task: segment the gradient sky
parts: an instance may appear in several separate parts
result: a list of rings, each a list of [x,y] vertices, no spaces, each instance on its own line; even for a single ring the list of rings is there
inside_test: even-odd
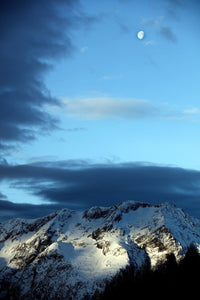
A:
[[[196,0],[73,0],[59,0],[13,1],[3,0],[0,4],[0,30],[2,44],[0,50],[0,218],[5,219],[15,216],[35,217],[63,207],[83,209],[91,205],[112,205],[129,199],[154,203],[171,201],[195,215],[200,216],[200,162],[199,158],[200,140],[200,54],[200,2]],[[137,34],[139,30],[144,30],[144,39],[138,40]]]

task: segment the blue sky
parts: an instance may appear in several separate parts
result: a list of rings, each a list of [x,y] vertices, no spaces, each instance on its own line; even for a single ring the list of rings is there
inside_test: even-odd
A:
[[[112,101],[120,101],[122,110],[127,100],[134,101],[146,101],[157,108],[159,112],[151,117],[151,111],[144,116],[113,116],[109,113],[98,118],[86,114],[68,116],[67,107],[58,113],[64,129],[80,128],[80,131],[56,133],[61,140],[60,150],[56,150],[56,146],[51,150],[44,149],[43,155],[57,155],[63,158],[91,158],[95,160],[109,159],[115,157],[122,161],[150,161],[156,163],[171,164],[191,168],[199,168],[197,157],[199,146],[199,142],[197,138],[199,130],[199,97],[200,92],[199,79],[200,61],[199,57],[200,41],[198,37],[199,26],[198,15],[195,11],[195,5],[188,2],[182,6],[178,2],[174,4],[169,1],[160,1],[160,6],[154,1],[82,1],[83,10],[88,13],[99,16],[99,20],[86,28],[73,31],[74,44],[76,49],[71,57],[54,64],[54,70],[46,76],[46,84],[52,94],[62,99],[68,99],[72,102],[88,99],[89,102],[98,102],[106,100],[105,105]],[[140,29],[145,31],[145,39],[139,40],[136,35]],[[169,31],[169,37],[159,32],[164,28]],[[35,145],[40,153],[42,143]],[[51,145],[53,137],[49,137],[49,142]]]
[[[47,161],[62,173],[60,162],[73,162],[73,166],[79,164],[79,169],[84,168],[86,162],[95,168],[100,165],[112,165],[135,164],[152,165],[165,168],[179,168],[200,171],[199,153],[200,145],[200,106],[199,102],[200,88],[200,41],[199,37],[200,23],[200,3],[195,0],[139,0],[135,1],[125,0],[94,1],[90,0],[57,2],[40,0],[28,6],[24,1],[3,2],[1,9],[3,18],[7,21],[2,29],[4,40],[4,48],[0,51],[3,67],[3,71],[0,80],[2,117],[0,140],[0,156],[2,165],[31,167],[30,165],[47,167]],[[0,194],[2,201],[33,204],[54,203],[51,197],[45,196],[40,185],[40,192],[30,190],[31,182],[19,183],[19,178],[14,179],[2,173]],[[137,34],[139,30],[144,30],[144,39],[138,40]],[[55,182],[45,177],[43,187]],[[29,17],[33,19],[37,15],[38,21],[31,23]],[[22,47],[24,56],[19,55]]]

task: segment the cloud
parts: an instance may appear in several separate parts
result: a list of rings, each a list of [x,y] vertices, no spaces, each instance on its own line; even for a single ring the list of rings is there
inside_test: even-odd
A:
[[[117,19],[118,26],[119,24],[120,32],[123,34],[127,34],[131,33],[131,29],[128,27],[130,26],[128,26],[124,23],[118,20]]]
[[[87,131],[87,129],[82,127],[76,127],[74,128],[69,128],[65,129],[65,131],[70,132],[74,132]]]
[[[52,0],[40,0],[28,1],[24,0],[18,1],[19,0],[4,0],[0,2],[0,34],[1,38],[0,57],[0,64],[1,68],[0,79],[0,138],[1,142],[0,147],[0,151],[4,151],[12,149],[19,143],[23,143],[32,141],[37,138],[38,134],[47,134],[54,130],[59,128],[59,121],[43,108],[46,105],[60,106],[59,100],[52,96],[47,89],[44,83],[44,76],[51,68],[54,60],[66,55],[70,56],[75,49],[71,37],[72,30],[84,25],[89,26],[94,19],[85,15],[80,11],[78,0],[60,0],[56,1]]]
[[[164,38],[170,42],[175,43],[177,42],[177,38],[176,34],[175,34],[170,26],[163,25],[165,18],[164,16],[160,16],[156,18],[143,18],[141,22],[142,25],[145,26],[149,26],[154,29]]]
[[[30,157],[28,160],[29,163],[33,163],[39,161],[54,161],[58,159],[58,157],[54,155],[47,155],[45,156],[38,156]]]
[[[0,222],[3,222],[10,219],[15,218],[37,218],[42,217],[58,210],[58,206],[50,205],[39,205],[23,204],[19,204],[13,203],[9,201],[4,200],[0,200]]]
[[[88,46],[85,46],[81,48],[80,51],[82,53],[86,53],[84,52],[88,51],[89,47],[88,49]]]
[[[129,99],[116,99],[109,97],[98,97],[96,98],[87,98],[74,100],[68,99],[63,99],[63,105],[68,116],[73,117],[83,118],[90,119],[132,119],[153,117],[154,116],[159,115],[159,107],[145,100]]]
[[[3,157],[0,156],[0,165],[8,165],[8,164],[7,160]]]
[[[121,75],[113,75],[115,76],[111,75],[113,76],[107,75],[103,75],[101,78],[100,76],[100,80],[106,80],[104,81],[111,80],[119,80],[123,78],[123,77],[122,73]]]
[[[188,108],[183,110],[183,114],[188,115],[200,115],[200,109],[195,107],[190,107],[192,108]]]
[[[176,36],[170,27],[164,26],[160,26],[160,34],[169,41],[175,43],[177,42],[177,38]]]
[[[96,97],[92,98],[71,99],[67,98],[62,100],[62,108],[61,112],[65,112],[68,117],[74,118],[94,120],[109,119],[120,119],[127,120],[146,119],[169,120],[191,121],[195,121],[199,119],[200,113],[200,109],[192,107],[188,108],[178,107],[172,106],[166,103],[154,103],[147,100],[141,100],[137,99],[125,98],[118,99],[110,97]]]
[[[151,46],[155,45],[155,41],[153,40],[147,40],[149,41],[144,41],[144,46]]]
[[[165,0],[166,7],[166,11],[169,17],[177,21],[179,20],[179,13],[180,9],[184,8],[184,4],[182,0],[167,0],[166,2]]]
[[[7,198],[7,196],[0,192],[0,200],[6,200]]]
[[[123,201],[132,200],[157,204],[165,202],[171,202],[183,208],[188,212],[200,217],[200,171],[188,170],[176,167],[162,166],[155,165],[148,163],[115,163],[96,164],[80,160],[76,161],[72,161],[40,162],[23,165],[2,165],[0,169],[0,181],[5,180],[11,184],[13,188],[20,189],[27,193],[31,193],[41,199],[48,200],[53,205],[44,205],[43,210],[39,212],[39,216],[50,211],[61,209],[62,207],[85,209],[91,206],[98,205],[105,206],[114,205]],[[9,199],[3,201],[0,204],[4,210],[11,210],[11,214],[37,217],[40,206],[32,205],[28,205],[24,199],[25,204],[9,204]],[[2,191],[4,195],[7,192]],[[32,211],[33,206],[36,208]]]
[[[169,109],[168,113],[166,110],[165,119],[173,120],[188,121],[190,121],[195,122],[199,120],[200,114],[200,109],[196,107],[189,107],[185,108],[176,108]]]

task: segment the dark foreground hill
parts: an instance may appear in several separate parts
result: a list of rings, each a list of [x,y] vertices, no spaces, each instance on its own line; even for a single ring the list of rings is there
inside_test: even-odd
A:
[[[153,269],[150,268],[150,265],[146,264],[140,271],[136,272],[133,267],[129,266],[119,272],[111,281],[107,282],[105,289],[102,293],[96,292],[92,298],[92,300],[108,300],[113,299],[117,300],[124,299],[128,300],[135,299],[137,297],[141,299],[151,298],[152,299],[167,299],[179,297],[182,298],[187,297],[191,298],[195,297],[199,294],[200,266],[200,255],[195,246],[192,243],[185,256],[178,262],[176,260],[174,254],[169,254],[166,259],[166,261],[159,264]]]

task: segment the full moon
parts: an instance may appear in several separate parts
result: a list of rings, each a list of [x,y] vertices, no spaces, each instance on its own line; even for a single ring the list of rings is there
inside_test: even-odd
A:
[[[144,38],[144,31],[139,31],[137,34],[138,39],[140,39],[140,40]]]

